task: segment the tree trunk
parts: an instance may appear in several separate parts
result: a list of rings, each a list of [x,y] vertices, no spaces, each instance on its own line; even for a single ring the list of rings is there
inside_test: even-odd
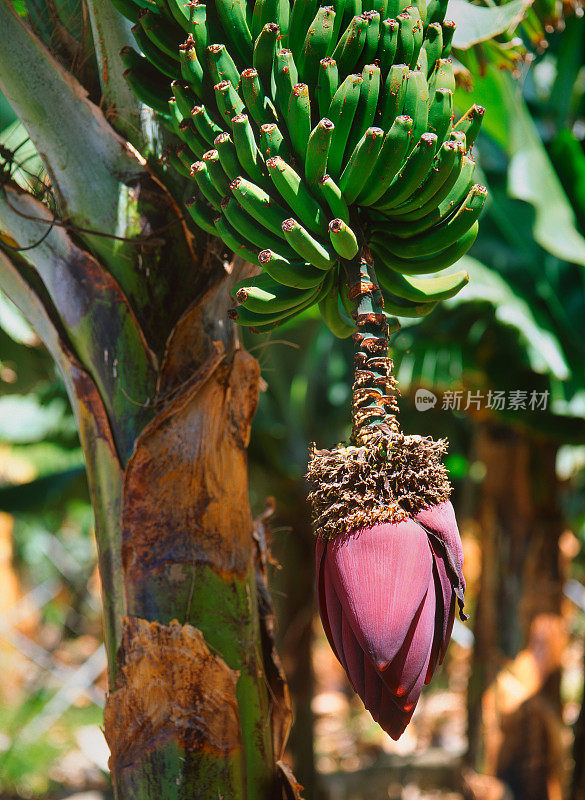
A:
[[[508,783],[515,800],[560,800],[563,780],[562,724],[560,694],[560,667],[565,635],[561,614],[562,582],[559,554],[559,537],[564,527],[559,505],[559,487],[555,472],[556,446],[507,427],[482,424],[478,434],[477,459],[485,465],[486,473],[480,491],[478,514],[482,539],[482,569],[475,625],[475,643],[469,693],[469,758],[474,767]]]

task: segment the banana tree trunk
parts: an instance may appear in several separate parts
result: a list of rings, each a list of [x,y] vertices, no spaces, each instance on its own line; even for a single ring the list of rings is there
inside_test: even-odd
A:
[[[565,756],[562,750],[563,728],[561,714],[560,689],[561,656],[565,637],[561,608],[563,578],[559,559],[559,537],[563,530],[563,520],[559,504],[559,486],[555,471],[556,446],[509,427],[482,424],[479,430],[476,457],[485,465],[486,473],[481,486],[477,516],[481,529],[482,569],[475,625],[475,644],[469,691],[469,723],[470,761],[476,769],[498,777],[508,784],[517,800],[560,800]]]

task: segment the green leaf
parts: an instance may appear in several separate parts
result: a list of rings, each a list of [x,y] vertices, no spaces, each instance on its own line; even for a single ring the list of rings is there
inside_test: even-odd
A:
[[[520,88],[508,74],[488,66],[486,76],[476,79],[474,87],[474,98],[478,103],[494,110],[485,114],[485,129],[507,152],[510,159],[508,170],[508,190],[511,197],[527,202],[534,208],[535,216],[533,227],[533,238],[547,251],[561,260],[585,266],[585,239],[578,231],[573,209],[550,160],[538,131],[522,96]]]
[[[523,342],[532,368],[537,373],[549,372],[559,380],[566,380],[570,373],[561,345],[556,337],[549,331],[542,328],[537,322],[527,302],[515,293],[511,286],[496,272],[475,259],[469,257],[465,257],[458,262],[458,267],[467,270],[470,275],[470,283],[455,297],[444,302],[446,306],[453,307],[474,301],[489,302],[494,306],[496,319],[503,324],[514,328],[518,331]]]
[[[522,20],[526,10],[531,4],[533,0],[514,0],[503,5],[487,7],[472,4],[463,0],[450,0],[447,10],[447,17],[455,21],[457,26],[454,37],[453,44],[455,48],[466,50],[477,44],[488,40],[500,34],[513,31]]]

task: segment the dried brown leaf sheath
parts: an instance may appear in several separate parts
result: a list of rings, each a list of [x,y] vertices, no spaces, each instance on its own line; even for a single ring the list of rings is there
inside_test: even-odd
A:
[[[127,617],[122,620],[123,636],[119,656],[119,667],[114,687],[108,696],[105,711],[105,735],[111,751],[110,766],[112,770],[142,759],[153,748],[159,747],[166,738],[178,740],[185,751],[201,751],[220,756],[224,756],[241,747],[240,724],[235,690],[239,673],[229,668],[222,658],[210,652],[199,630],[189,625],[182,626],[175,620],[168,626],[133,617]]]

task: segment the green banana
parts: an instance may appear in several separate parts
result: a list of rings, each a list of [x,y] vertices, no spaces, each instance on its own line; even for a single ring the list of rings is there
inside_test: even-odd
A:
[[[334,125],[328,157],[328,172],[334,179],[339,176],[350,131],[360,98],[361,86],[363,82],[362,75],[354,74],[346,78],[336,92],[330,105],[328,117]]]
[[[195,103],[195,97],[187,85],[183,82],[175,80],[171,84],[171,88],[173,92],[178,110],[180,114],[183,118],[189,117],[192,109]]]
[[[311,111],[308,86],[302,83],[297,83],[293,87],[290,95],[287,118],[290,139],[294,154],[299,161],[299,163],[303,163],[307,143],[311,130]]]
[[[368,20],[363,14],[354,17],[339,41],[332,54],[332,58],[336,61],[340,74],[347,74],[354,69],[363,51],[366,39],[366,32],[368,25]]]
[[[366,184],[358,195],[356,203],[366,206],[371,206],[381,198],[389,188],[406,156],[411,138],[413,121],[409,116],[399,116],[395,120],[385,137],[378,157]]]
[[[379,125],[385,132],[390,129],[398,115],[400,115],[404,104],[404,98],[406,90],[406,81],[409,71],[407,66],[403,65],[393,65],[388,72],[383,88],[381,92],[382,100],[379,112]]]
[[[425,258],[441,251],[454,244],[467,232],[478,219],[484,206],[487,194],[485,187],[476,185],[470,191],[466,199],[459,209],[443,224],[435,226],[428,231],[406,239],[397,240],[391,237],[380,237],[386,250],[396,256],[408,259],[414,259]],[[379,241],[376,235],[372,240]]]
[[[299,56],[298,65],[300,80],[304,82],[312,81],[319,67],[320,61],[328,55],[330,45],[332,41],[335,13],[334,9],[329,6],[319,8],[308,30]]]
[[[214,86],[214,90],[218,109],[222,120],[230,122],[238,115],[243,114],[245,106],[237,91],[228,80],[224,80]]]
[[[275,202],[263,189],[246,179],[239,177],[230,183],[230,188],[236,200],[251,217],[257,221],[257,225],[266,229],[280,238],[284,238],[281,225],[288,215],[286,210]]]
[[[271,250],[264,250],[259,253],[258,258],[259,262],[265,271],[275,280],[284,285],[299,289],[316,287],[323,282],[325,273],[306,262],[292,262],[276,254]]]
[[[198,159],[202,158],[203,154],[207,149],[207,144],[195,131],[192,120],[190,119],[183,119],[179,124],[179,135],[185,144],[188,146]]]
[[[398,36],[398,44],[396,56],[398,63],[402,63],[414,70],[423,41],[423,27],[420,13],[416,7],[410,6],[408,9],[401,13],[396,18],[400,26]]]
[[[452,274],[431,278],[420,278],[412,276],[407,276],[387,268],[385,264],[378,262],[375,266],[377,276],[382,287],[401,299],[417,303],[435,303],[455,296],[469,281],[469,274],[463,271]]]
[[[260,83],[257,72],[254,68],[249,68],[242,71],[240,87],[247,111],[257,125],[274,123],[278,118],[276,111],[272,102],[266,95]]]
[[[453,109],[453,93],[447,89],[442,88],[435,91],[435,96],[430,104],[428,116],[427,130],[437,135],[437,148],[439,148],[445,139],[452,125]]]
[[[447,10],[448,0],[429,0],[426,15],[426,22],[428,26],[432,23],[437,23],[441,24],[443,22]]]
[[[323,118],[312,131],[309,137],[306,148],[305,165],[305,176],[309,186],[313,187],[327,173],[327,163],[334,127],[333,123],[328,118]]]
[[[242,238],[234,228],[230,225],[225,216],[220,216],[214,219],[215,232],[221,239],[226,246],[233,251],[234,255],[239,256],[245,260],[253,264],[259,264],[259,252],[258,248],[248,241],[242,243]]]
[[[451,53],[453,38],[456,26],[452,20],[445,20],[442,24],[443,50],[441,56],[443,58],[449,58]]]
[[[252,52],[252,36],[248,25],[246,4],[245,0],[215,0],[213,6],[223,28],[224,36],[227,36],[232,46],[244,63],[250,63]],[[209,6],[205,7],[209,12]]]
[[[223,169],[230,181],[239,176],[241,172],[241,168],[231,136],[226,132],[218,135],[214,141],[215,147],[218,153],[219,159]]]
[[[437,60],[428,80],[428,92],[430,97],[434,97],[434,93],[441,88],[447,89],[454,93],[456,86],[453,68],[453,62],[449,59],[441,58]]]
[[[398,38],[400,25],[396,19],[387,18],[381,21],[381,34],[377,54],[377,58],[382,74],[385,75],[394,63],[398,45]]]
[[[380,13],[374,10],[364,10],[362,16],[366,18],[367,22],[366,34],[364,46],[360,57],[358,63],[362,65],[366,65],[373,61],[377,53],[380,35]]]
[[[272,22],[279,24],[280,8],[279,0],[255,0],[252,18],[251,31],[253,40],[257,39],[265,25]]]
[[[348,225],[343,220],[336,218],[329,223],[329,232],[330,240],[335,250],[342,258],[351,259],[355,257],[359,249],[358,241],[354,233]]]
[[[237,89],[240,82],[240,76],[237,68],[229,52],[223,44],[212,44],[207,47],[207,58],[212,78],[213,84],[217,84],[225,80],[230,81],[234,89]]]
[[[329,270],[333,265],[335,259],[323,245],[312,237],[309,232],[294,219],[288,218],[282,222],[282,232],[287,242],[293,250],[297,252],[299,256],[318,268],[324,270]]]
[[[384,211],[395,208],[409,199],[412,194],[420,185],[431,166],[434,156],[436,136],[430,133],[425,133],[421,137],[402,168],[396,175],[386,192],[382,196],[374,205]]]
[[[427,131],[428,119],[429,89],[425,75],[419,69],[408,73],[406,79],[406,86],[404,96],[404,101],[401,114],[412,117],[414,123],[413,126],[410,149],[413,149],[423,133]]]
[[[443,29],[439,23],[432,23],[427,27],[423,46],[427,56],[427,77],[429,77],[434,68],[436,63],[443,55]]]
[[[298,260],[298,257],[293,249],[286,244],[282,239],[272,233],[264,227],[260,226],[257,221],[240,207],[235,199],[226,197],[222,200],[221,210],[230,224],[242,238],[261,250],[269,249],[290,260]]]
[[[261,329],[268,324],[279,321],[287,317],[295,310],[301,310],[314,303],[319,293],[318,286],[315,290],[307,290],[296,306],[284,309],[261,313],[250,309],[241,305],[236,308],[228,310],[228,316],[239,324],[244,326]]]
[[[269,159],[278,155],[287,160],[291,159],[289,148],[279,128],[276,124],[265,124],[260,127],[260,138],[259,147],[261,152],[265,159]]]
[[[191,217],[197,226],[208,233],[215,235],[216,231],[214,224],[214,220],[218,212],[213,210],[200,199],[193,196],[189,198],[185,201],[185,205]]]
[[[339,186],[348,205],[353,203],[369,180],[372,171],[379,157],[384,139],[384,132],[381,128],[369,127],[356,146],[339,180]]]
[[[483,119],[485,109],[481,106],[474,104],[459,121],[455,124],[455,130],[463,132],[465,136],[466,151],[469,152],[471,149],[479,132]]]
[[[204,153],[202,160],[204,161],[207,166],[208,173],[212,183],[222,198],[227,194],[230,186],[230,181],[220,161],[218,152],[215,148]]]
[[[346,202],[339,187],[327,173],[312,187],[316,193],[328,206],[332,215],[343,220],[345,223],[349,224],[349,210]]]
[[[425,317],[433,311],[438,303],[421,303],[415,304],[404,300],[385,289],[382,292],[384,300],[384,308],[386,312],[398,317],[413,318]]]
[[[277,24],[270,22],[265,25],[257,38],[254,46],[253,61],[253,66],[257,71],[263,86],[269,89],[271,86],[271,82],[274,58],[280,29]]]
[[[323,320],[331,332],[338,338],[347,338],[356,332],[356,325],[346,311],[341,302],[340,295],[337,286],[333,286],[325,295],[319,304],[319,310]]]
[[[308,30],[319,8],[319,0],[305,0],[305,2],[296,2],[292,3],[288,33],[285,46],[293,52],[298,54],[301,50]]]
[[[461,149],[455,142],[444,142],[435,158],[435,162],[427,178],[411,196],[410,199],[392,211],[392,216],[399,216],[421,208],[432,200],[435,204],[439,191],[452,174],[457,160],[461,158]]]
[[[265,182],[265,170],[263,160],[255,139],[253,131],[246,114],[239,114],[232,119],[232,135],[235,149],[240,163],[243,169],[250,177],[254,181],[261,184]]]
[[[150,63],[143,59],[144,63],[144,70],[140,69],[138,63],[127,69],[123,72],[123,76],[130,86],[140,101],[153,109],[164,117],[168,117],[168,100],[170,93],[170,87],[165,88],[164,84],[159,83],[158,79],[160,74],[156,72],[156,80],[152,80],[152,68]]]
[[[213,144],[214,140],[219,134],[225,131],[213,121],[204,106],[195,106],[190,113],[197,132],[209,144]]]
[[[284,119],[288,119],[288,114],[290,98],[294,87],[298,82],[298,71],[291,50],[283,49],[276,53],[274,67],[275,95],[276,105],[279,113]]]
[[[378,103],[380,91],[381,74],[379,66],[372,64],[367,64],[362,71],[362,77],[363,81],[360,88],[360,95],[346,149],[346,153],[351,154],[358,143],[362,138],[367,129],[374,125],[374,120]]]
[[[131,29],[138,46],[151,65],[168,77],[172,79],[176,79],[180,70],[180,66],[175,59],[159,48],[147,35],[143,28],[141,23],[138,23]]]
[[[262,274],[246,278],[234,284],[230,291],[232,298],[237,301],[239,307],[256,313],[273,315],[274,312],[287,311],[297,306],[304,301],[311,295],[315,294],[315,287],[307,289],[298,289],[282,285],[267,274]]]
[[[202,161],[196,161],[191,168],[191,174],[195,179],[200,190],[203,195],[214,208],[219,211],[222,198],[222,194],[218,192],[211,179],[208,168],[206,163]]]
[[[457,262],[469,249],[477,237],[478,223],[476,222],[459,240],[442,251],[428,258],[414,259],[406,259],[398,257],[391,253],[384,247],[377,243],[371,243],[370,248],[374,254],[378,258],[389,268],[406,275],[423,275],[440,271]]]
[[[258,333],[266,333],[289,322],[310,306],[319,302],[328,289],[331,283],[331,272],[326,277],[321,286],[317,288],[316,293],[310,297],[309,302],[304,302],[295,308],[288,311],[277,321],[261,324],[259,323],[253,327],[250,327],[251,332]]]
[[[291,210],[295,213],[302,224],[315,234],[322,236],[327,236],[327,219],[322,209],[307,189],[300,175],[284,160],[279,155],[267,160],[266,164],[268,172],[276,190]]]
[[[172,59],[179,62],[178,43],[175,27],[161,14],[155,13],[154,11],[143,8],[138,15],[139,20],[138,25],[153,45]],[[136,38],[137,28],[132,30]],[[143,50],[148,59],[149,57],[147,51]],[[141,43],[138,45],[142,48]],[[143,44],[145,40],[141,40]]]
[[[337,90],[339,85],[338,70],[336,62],[332,58],[326,57],[319,62],[316,91],[316,98],[320,117],[324,117],[328,113],[330,105],[334,95]]]

